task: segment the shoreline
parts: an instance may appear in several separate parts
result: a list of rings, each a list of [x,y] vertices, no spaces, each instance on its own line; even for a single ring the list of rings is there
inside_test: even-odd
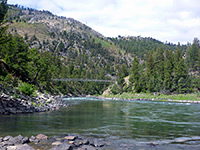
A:
[[[31,96],[19,95],[17,96],[19,97],[15,97],[8,94],[2,93],[0,95],[0,115],[4,115],[19,114],[26,113],[45,112],[50,111],[57,110],[61,108],[68,107],[68,104],[67,104],[63,101],[61,97],[57,96],[47,95],[43,93],[40,93],[38,92],[36,97]]]
[[[107,95],[101,96],[103,95],[99,96],[98,97],[98,98],[102,98],[108,100],[120,100],[124,101],[122,100],[131,101],[147,101],[162,102],[167,102],[182,103],[187,103],[196,104],[200,104],[200,100],[185,100],[177,99],[163,98],[159,98],[159,96],[156,97],[155,95],[154,98],[138,98],[140,97],[136,98],[137,97],[132,98],[120,97],[122,95]]]
[[[19,135],[14,137],[15,136],[10,136],[0,137],[0,149],[3,150],[111,150],[116,149],[114,150],[133,149],[152,149],[150,150],[159,149],[167,150],[170,149],[174,149],[174,147],[178,149],[195,149],[195,150],[199,149],[200,136],[184,137],[175,137],[172,139],[161,140],[145,141],[138,141],[132,138],[132,142],[125,142],[123,138],[121,142],[119,142],[119,139],[114,139],[107,137],[109,138],[88,137],[75,134],[65,134],[57,136],[53,136],[51,137],[44,134],[37,134],[39,135],[28,137]]]

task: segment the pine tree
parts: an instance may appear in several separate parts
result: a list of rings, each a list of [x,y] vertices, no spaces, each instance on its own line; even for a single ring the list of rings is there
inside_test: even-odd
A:
[[[164,51],[160,48],[161,49],[156,50],[154,54],[154,58],[155,56],[154,60],[156,61],[154,61],[155,65],[154,63],[155,67],[155,76],[156,80],[155,78],[156,82],[155,87],[155,91],[160,92],[162,90],[163,90],[164,74],[164,54],[163,56]]]
[[[173,84],[173,66],[174,68],[173,61],[173,56],[172,51],[166,50],[165,52],[165,56],[164,71],[164,82],[163,87],[164,85],[164,90],[168,93],[170,92]]]
[[[199,41],[197,38],[195,38],[192,45],[188,47],[186,55],[187,57],[187,63],[189,68],[193,71],[197,71],[199,67],[200,67],[198,63],[199,57],[200,46]]]
[[[132,65],[130,71],[130,77],[129,79],[131,86],[132,84],[131,89],[133,85],[135,92],[141,92],[141,88],[140,81],[141,83],[140,79],[141,75],[140,77],[140,66],[138,58],[134,58],[133,62],[132,60]]]
[[[2,23],[7,12],[8,8],[7,4],[7,0],[0,0],[0,11],[1,9],[0,14],[0,23]]]
[[[178,45],[175,53],[174,60],[174,75],[173,86],[173,90],[178,92],[179,93],[184,93],[188,90],[189,86],[188,84],[189,80],[188,75],[187,68],[184,62],[183,55],[182,51],[181,53],[180,45]]]
[[[155,76],[156,78],[155,71],[155,65],[153,55],[154,54],[150,53],[148,55],[147,53],[146,68],[146,87],[149,92],[155,92],[156,79]]]

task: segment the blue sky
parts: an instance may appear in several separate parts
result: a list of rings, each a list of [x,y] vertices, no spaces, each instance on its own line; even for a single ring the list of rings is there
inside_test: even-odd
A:
[[[133,0],[8,0],[8,4],[17,4],[36,9],[43,10],[48,10],[55,14],[59,16],[63,16],[73,18],[86,24],[91,27],[95,30],[108,37],[115,37],[119,35],[124,36],[134,36],[151,37],[155,38],[164,42],[168,41],[169,42],[186,44],[188,42],[192,42],[195,37],[200,38],[200,9],[199,0]]]

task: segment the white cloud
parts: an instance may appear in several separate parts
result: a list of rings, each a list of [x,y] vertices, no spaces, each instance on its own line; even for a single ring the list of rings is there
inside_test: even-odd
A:
[[[137,35],[152,37],[160,40],[164,42],[167,41],[176,43],[180,41],[180,42],[184,43],[191,42],[195,36],[200,38],[200,9],[199,0],[184,0],[180,1],[176,0],[168,0],[166,1],[156,0],[93,0],[8,0],[8,3],[13,4],[18,3],[18,4],[39,9],[48,10],[55,14],[73,18],[85,23],[94,29],[106,36],[130,35],[139,36]]]

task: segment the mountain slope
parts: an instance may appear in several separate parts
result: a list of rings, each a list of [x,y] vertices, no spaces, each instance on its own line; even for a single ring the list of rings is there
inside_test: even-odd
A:
[[[111,41],[115,43],[115,45],[117,45],[122,49],[128,53],[130,53],[140,58],[144,59],[145,53],[148,51],[157,49],[162,48],[163,50],[167,50],[175,51],[177,47],[177,45],[172,43],[164,43],[158,40],[154,39],[150,37],[131,36],[127,37],[119,36],[116,38],[107,38]],[[182,45],[181,48],[185,53],[187,47],[186,45]]]
[[[103,36],[89,27],[83,24],[82,23],[71,18],[59,17],[54,15],[47,11],[41,11],[30,9],[21,9],[15,6],[10,6],[7,19],[10,23],[9,24],[9,31],[12,33],[17,33],[25,38],[26,42],[29,43],[30,47],[38,49],[40,51],[48,51],[59,54],[70,59],[77,56],[85,55],[96,61],[101,60],[101,63],[109,63],[110,66],[114,65],[113,61],[114,62],[121,63],[130,63],[130,59],[126,61],[126,56],[124,52],[117,46],[110,42]]]

